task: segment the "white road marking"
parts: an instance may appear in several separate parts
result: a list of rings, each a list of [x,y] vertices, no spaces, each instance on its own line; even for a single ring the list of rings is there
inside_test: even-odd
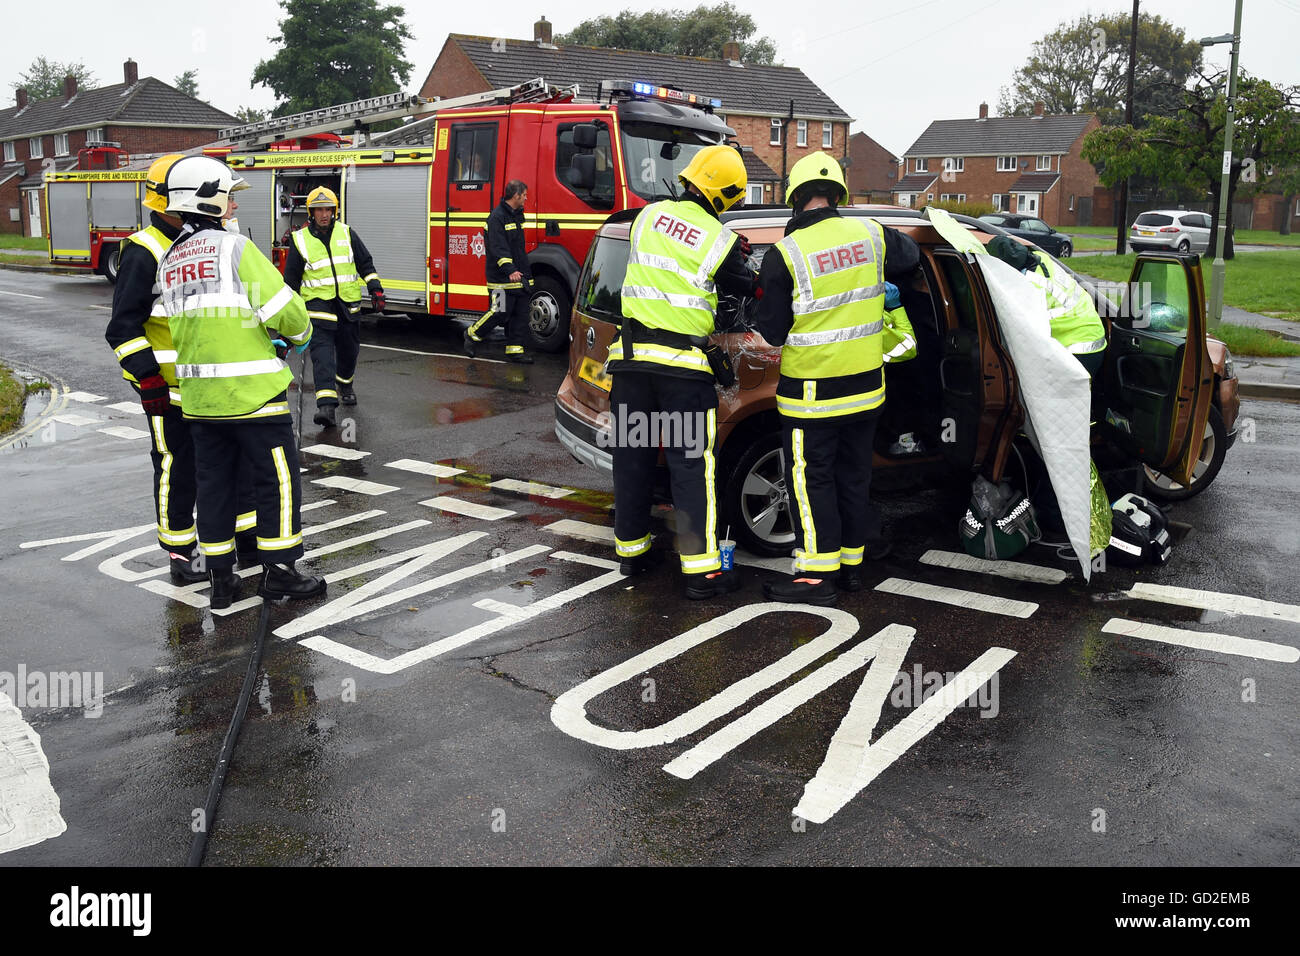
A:
[[[1210,632],[1198,632],[1113,617],[1102,626],[1103,632],[1238,656],[1288,663],[1300,662],[1300,649],[1291,646]]]
[[[305,537],[335,528],[344,526],[384,515],[387,512],[380,510],[370,510],[345,516],[322,524],[303,527],[301,532]]]
[[[41,299],[46,298],[43,296],[23,293],[4,290],[0,290],[0,294],[35,299]]]
[[[544,497],[552,499],[559,499],[574,493],[574,489],[556,487],[537,482],[525,481],[512,478],[505,478],[489,483],[488,487],[522,494],[532,497]]]
[[[107,405],[102,407],[110,408],[128,414],[144,415],[144,408],[137,402],[128,402],[124,401]]]
[[[508,364],[503,360],[497,360],[482,358],[476,358],[472,359],[462,354],[430,352],[383,346],[366,343],[361,343],[362,347],[396,352],[408,354],[461,359],[467,361],[475,361],[490,364]]]
[[[514,516],[516,512],[447,496],[440,496],[419,502],[419,504],[446,512],[492,521]]]
[[[440,478],[447,478],[464,473],[465,470],[444,465],[409,459],[402,459],[387,463],[386,467],[393,468]]]
[[[210,608],[212,615],[224,617],[239,613],[253,607],[258,607],[264,602],[260,595],[254,594],[254,596],[246,598],[233,602],[229,607],[221,609]]]
[[[1012,561],[980,559],[968,554],[929,549],[920,559],[922,564],[986,574],[1035,583],[1058,584],[1070,577],[1063,569],[1052,568]]]
[[[80,415],[75,413],[62,413],[51,417],[53,421],[77,427],[92,424],[100,423],[102,419]]]
[[[382,674],[392,674],[454,650],[525,620],[583,598],[622,579],[615,562],[567,552],[554,552],[549,557],[605,569],[605,573],[531,604],[501,613],[496,617],[424,646],[386,660],[329,639],[319,634],[302,641],[302,645],[359,668]],[[524,550],[487,561],[444,577],[458,579],[487,570],[497,570],[502,562],[513,561],[548,549],[534,546]]]
[[[882,699],[886,696],[915,634],[914,628],[891,624],[863,642],[847,650],[833,661],[821,667],[736,720],[720,729],[664,766],[666,772],[683,779],[690,779],[732,750],[846,676],[876,658],[876,662],[868,672],[862,688],[884,684]]]
[[[381,540],[416,528],[426,526],[432,523],[424,519],[417,519],[400,525],[341,540],[335,543],[318,548],[304,551],[303,560],[307,560],[333,553],[362,544],[377,540]],[[327,580],[335,580],[334,575],[327,575]],[[354,569],[349,573],[354,574],[359,572]],[[342,572],[335,572],[336,576]]]
[[[88,307],[103,310],[112,311],[112,306],[107,306],[95,304],[92,304]]]
[[[1015,656],[1016,651],[993,646],[873,743],[868,742],[890,687],[867,689],[876,667],[872,668],[836,732],[819,771],[807,785],[793,814],[815,823],[824,823],[917,742],[929,733]]]
[[[1028,618],[1038,609],[1038,604],[956,589],[896,578],[889,578],[876,585],[875,590],[1006,616]]]
[[[369,456],[372,452],[326,444],[315,444],[300,449],[299,451],[325,457],[329,457],[344,460],[357,460]]]
[[[304,513],[310,511],[322,508],[336,503],[336,499],[324,499],[314,502],[301,504],[300,513]]]
[[[1131,598],[1244,615],[1277,619],[1300,623],[1300,606],[1268,601],[1248,596],[1145,583],[1138,583],[1125,592]]]
[[[85,403],[94,403],[104,401],[105,397],[86,392],[77,391],[67,393],[67,400]]]
[[[667,744],[698,730],[814,662],[852,638],[860,626],[857,619],[846,612],[832,608],[770,602],[743,606],[696,626],[598,674],[558,697],[551,710],[551,720],[559,729],[580,740],[611,749],[626,750]],[[758,671],[736,682],[688,711],[655,727],[634,731],[616,731],[591,723],[584,706],[601,694],[761,615],[785,611],[819,616],[830,622],[830,627],[819,636]]]
[[[150,523],[130,528],[110,530],[21,543],[20,548],[24,549],[85,541],[100,542],[88,546],[72,554],[63,557],[62,561],[76,561],[119,544],[146,531],[152,531],[156,529],[155,523]]]
[[[49,763],[41,747],[39,734],[22,718],[21,713],[7,694],[0,692],[0,854],[39,843],[62,834],[68,828],[60,813],[60,800],[50,781]]]
[[[571,519],[563,519],[544,526],[543,530],[570,537],[592,542],[612,545],[615,540],[613,529],[605,526],[595,525]]]
[[[114,426],[98,429],[100,433],[106,434],[116,438],[128,440],[134,440],[151,437],[149,432],[148,432],[126,426]]]
[[[313,480],[312,483],[331,488],[335,488],[374,496],[400,490],[399,487],[385,484],[340,476],[332,476]]]

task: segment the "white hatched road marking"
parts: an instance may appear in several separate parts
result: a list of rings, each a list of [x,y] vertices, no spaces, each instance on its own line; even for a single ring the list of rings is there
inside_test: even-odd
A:
[[[1244,615],[1277,619],[1300,623],[1300,606],[1268,601],[1248,596],[1145,583],[1138,583],[1125,592],[1131,598]]]
[[[149,432],[144,431],[127,426],[114,426],[98,429],[100,433],[106,434],[116,438],[127,440],[135,440],[149,437]]]
[[[144,408],[137,402],[125,402],[125,401],[107,405],[101,407],[111,408],[124,413],[133,414],[144,415]]]
[[[1300,650],[1292,646],[1244,638],[1213,632],[1199,632],[1118,618],[1113,618],[1102,625],[1103,632],[1238,656],[1244,656],[1262,660],[1292,663],[1300,661]]]
[[[488,487],[522,494],[532,497],[544,497],[552,499],[559,499],[574,493],[574,489],[556,487],[537,482],[527,481],[511,478],[504,478],[489,483]]]
[[[325,478],[313,479],[313,483],[325,487],[351,491],[372,496],[384,494],[400,490],[399,487],[357,479],[338,476],[331,476]]]
[[[420,351],[365,343],[361,343],[362,347],[415,355],[420,355],[447,358],[455,358],[467,361],[474,361],[489,364],[508,364],[503,360],[499,360],[476,357],[472,359],[462,354]]]
[[[586,541],[604,544],[613,544],[615,539],[614,532],[612,528],[587,523],[571,519],[563,519],[544,526],[543,530],[562,535]]]
[[[21,297],[36,299],[43,299],[43,296],[23,293],[5,290],[0,290],[0,294]]]
[[[53,421],[76,427],[99,423],[104,420],[98,418],[85,416],[74,413],[62,413],[50,417]]]
[[[440,496],[419,502],[421,505],[437,509],[445,512],[492,521],[514,516],[516,512],[505,509],[497,508],[448,496]]]
[[[60,800],[50,781],[49,763],[41,747],[39,734],[22,718],[21,713],[7,694],[0,692],[0,854],[35,844],[62,834],[68,828],[60,813]]]
[[[324,457],[329,457],[344,460],[358,460],[370,456],[371,452],[327,444],[316,444],[299,449],[303,452]]]
[[[80,391],[74,391],[67,394],[67,400],[85,403],[93,403],[100,402],[105,400],[105,396],[95,395],[96,394]]]
[[[1007,616],[1028,618],[1037,610],[1038,604],[956,589],[896,578],[888,578],[877,585],[875,590]]]
[[[387,463],[386,467],[442,478],[447,478],[464,473],[464,469],[457,468],[439,464],[410,459],[402,459]]]
[[[1065,570],[1011,561],[981,559],[965,553],[958,553],[939,550],[928,550],[920,559],[921,563],[933,566],[975,572],[1035,583],[1059,584],[1070,576]]]

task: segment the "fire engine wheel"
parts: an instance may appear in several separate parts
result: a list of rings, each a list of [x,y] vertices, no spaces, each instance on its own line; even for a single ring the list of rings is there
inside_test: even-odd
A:
[[[790,555],[795,545],[795,535],[783,464],[782,437],[780,432],[761,436],[741,453],[726,482],[722,501],[727,520],[739,545],[757,555],[777,557]],[[720,521],[720,530],[726,525]]]
[[[571,305],[570,295],[560,282],[548,276],[539,276],[534,281],[529,310],[529,333],[535,349],[548,352],[559,352],[567,346],[568,342]]]
[[[101,249],[100,258],[100,272],[112,284],[116,284],[119,268],[119,262],[120,244],[114,244]]]

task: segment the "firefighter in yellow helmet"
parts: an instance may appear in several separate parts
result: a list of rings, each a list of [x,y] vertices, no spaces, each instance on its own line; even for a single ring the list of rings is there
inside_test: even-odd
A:
[[[623,574],[635,574],[645,569],[651,552],[650,515],[652,485],[661,445],[670,472],[678,551],[689,599],[705,599],[736,589],[737,571],[721,571],[716,493],[717,476],[715,456],[717,396],[714,371],[705,347],[714,331],[718,295],[752,295],[755,277],[746,264],[747,242],[720,222],[719,215],[742,201],[748,178],[738,150],[720,145],[700,149],[678,176],[685,194],[653,202],[640,210],[631,227],[631,245],[621,298],[624,318],[619,338],[611,345],[607,366],[613,377],[610,400],[616,548]]]
[[[360,313],[363,288],[369,293],[373,310],[381,312],[385,305],[384,292],[370,253],[355,230],[338,220],[338,197],[327,187],[316,187],[307,196],[308,223],[293,233],[284,271],[285,282],[306,301],[313,327],[311,353],[317,405],[315,424],[334,428],[337,404],[356,405],[356,395],[353,386],[360,344]]]
[[[882,539],[879,512],[869,501],[873,444],[877,421],[885,401],[883,340],[886,280],[909,276],[919,264],[919,247],[908,237],[864,217],[841,217],[838,207],[849,195],[842,170],[836,158],[819,151],[800,159],[790,171],[786,197],[795,212],[782,239],[764,257],[756,328],[769,343],[782,346],[781,371],[776,400],[783,428],[786,481],[799,542],[793,579],[764,585],[764,593],[773,600],[829,605],[837,602],[837,587],[860,590],[863,558],[883,557],[889,549]]]
[[[146,173],[144,207],[149,210],[149,224],[123,241],[118,249],[119,263],[111,316],[104,335],[122,369],[123,377],[139,395],[150,431],[154,497],[158,543],[168,553],[171,579],[178,584],[207,580],[207,572],[197,554],[195,453],[190,427],[182,413],[175,367],[176,357],[167,317],[158,299],[157,264],[181,232],[181,219],[166,212],[166,175],[182,154],[167,154],[154,161]],[[242,514],[243,529],[237,538],[240,554],[257,554],[251,514]],[[249,504],[248,495],[241,495],[241,505]]]

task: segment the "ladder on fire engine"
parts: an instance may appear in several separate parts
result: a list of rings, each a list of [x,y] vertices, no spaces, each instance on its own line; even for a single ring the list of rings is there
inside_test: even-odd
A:
[[[517,103],[544,99],[563,94],[578,95],[578,86],[559,88],[548,85],[543,78],[539,77],[517,85],[448,99],[428,98],[413,94],[393,93],[219,130],[220,139],[240,148],[263,146],[288,138],[297,138],[347,129],[362,129],[373,124],[422,115],[452,108],[495,102]]]

